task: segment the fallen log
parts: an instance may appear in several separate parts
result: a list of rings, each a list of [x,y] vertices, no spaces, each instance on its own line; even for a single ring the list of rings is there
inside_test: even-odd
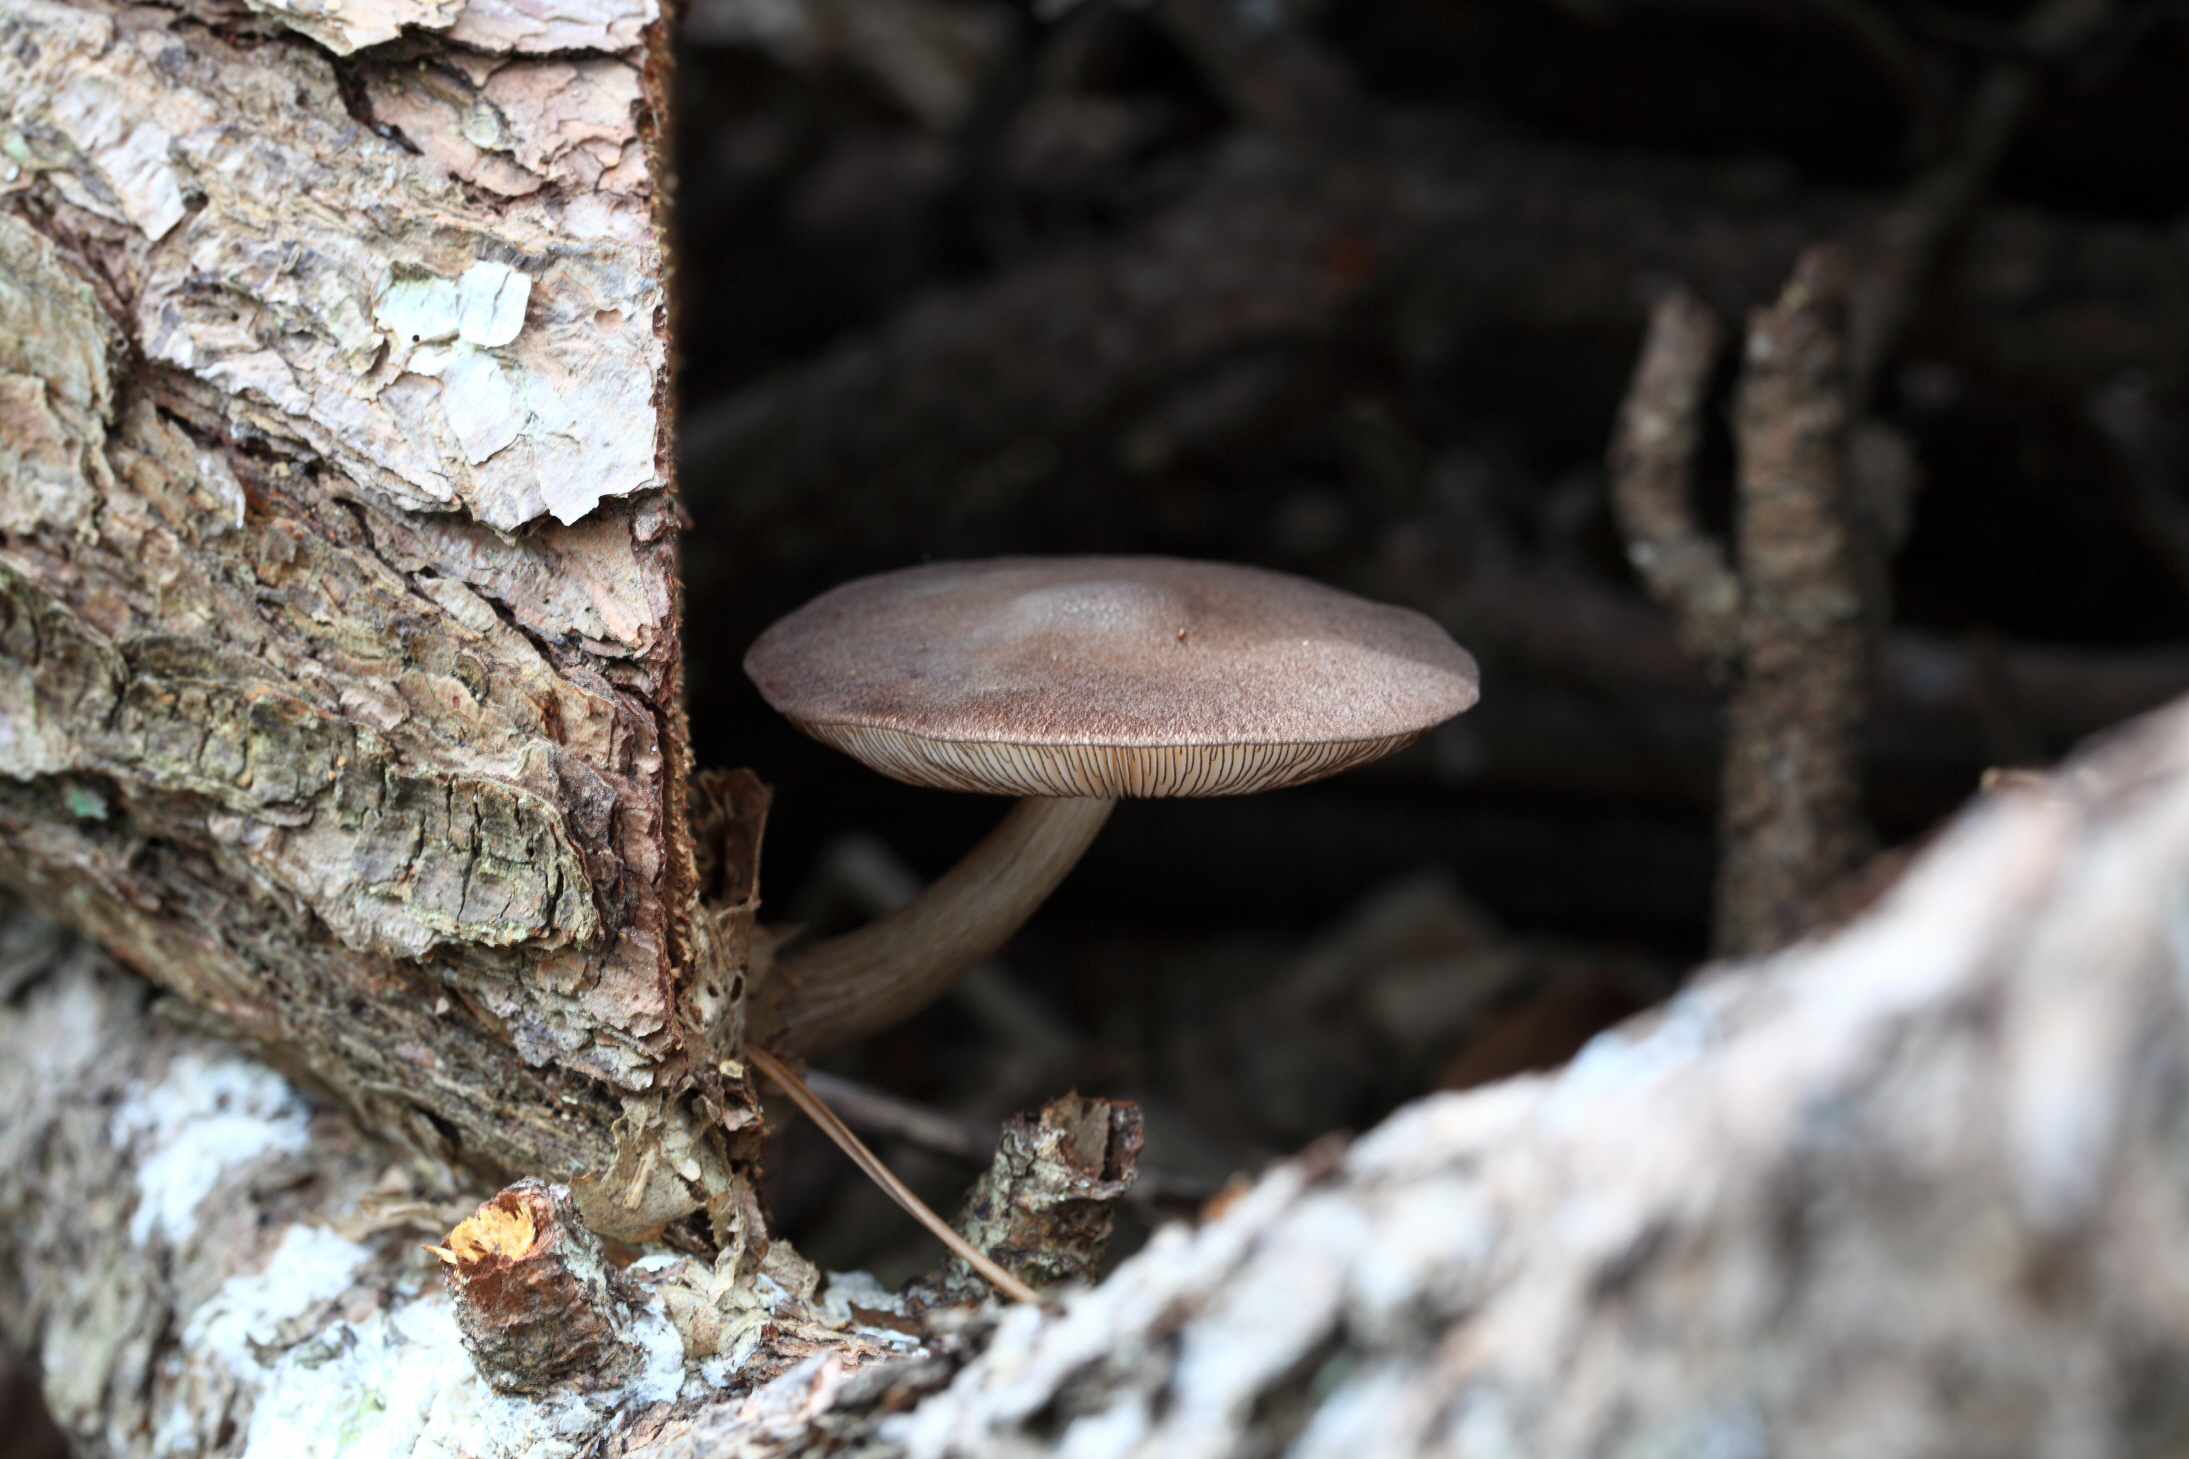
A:
[[[446,1188],[384,1161],[259,1065],[147,1013],[143,991],[87,950],[16,920],[0,1023],[0,1097],[19,1112],[0,1151],[1,1332],[43,1359],[50,1401],[88,1455],[153,1453],[161,1432],[212,1453],[251,1450],[342,1404],[360,1453],[595,1453],[614,1456],[789,1455],[827,1447],[902,1456],[1607,1453],[2166,1453],[2189,1427],[2189,979],[2184,979],[2177,890],[2189,868],[2189,705],[2177,704],[1973,805],[1857,923],[1758,962],[1711,967],[1664,1007],[1599,1037],[1565,1070],[1420,1101],[1355,1141],[1327,1140],[1228,1195],[1053,1311],[946,1309],[919,1322],[856,1277],[821,1286],[781,1251],[733,1293],[666,1253],[629,1267],[660,1294],[632,1307],[652,1335],[644,1378],[607,1405],[491,1394],[460,1359],[454,1320],[401,1230],[448,1219]],[[777,1335],[722,1348],[721,1317]]]

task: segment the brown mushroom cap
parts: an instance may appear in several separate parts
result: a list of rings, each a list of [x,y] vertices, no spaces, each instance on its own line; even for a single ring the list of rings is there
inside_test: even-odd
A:
[[[1431,619],[1286,574],[1231,564],[1152,557],[1003,558],[927,565],[860,579],[829,591],[770,627],[749,650],[744,667],[771,705],[808,733],[905,782],[941,788],[1041,796],[1187,796],[1243,793],[1309,781],[1393,752],[1476,701],[1477,665]]]

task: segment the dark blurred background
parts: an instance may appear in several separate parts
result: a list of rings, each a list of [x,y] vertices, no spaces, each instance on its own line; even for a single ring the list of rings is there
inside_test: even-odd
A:
[[[1720,699],[1632,576],[1606,504],[1604,450],[1654,296],[1683,282],[1733,320],[1774,297],[1802,246],[1865,226],[1952,151],[1987,68],[2026,63],[2035,97],[1982,191],[1933,263],[1869,411],[1919,468],[1867,749],[1867,809],[1883,846],[1920,839],[1996,766],[2044,764],[2079,738],[2189,687],[2189,450],[2189,10],[2162,3],[2110,7],[2068,53],[2033,51],[2012,3],[1722,0],[693,0],[680,53],[678,271],[690,707],[702,764],[753,766],[777,791],[765,852],[763,920],[846,927],[947,866],[1005,810],[1000,801],[900,787],[788,731],[743,680],[739,656],[768,622],[840,580],[925,560],[1005,553],[1151,552],[1261,563],[1432,613],[1483,660],[1482,705],[1399,757],[1313,787],[1229,801],[1127,803],[1060,893],[970,989],[825,1066],[973,1121],[1034,1105],[1067,1087],[1143,1100],[1173,1201],[1331,1130],[1363,1128],[1403,1098],[1560,1060],[1596,1029],[1662,996],[1707,948]],[[819,1261],[903,1277],[930,1254],[804,1127],[788,1129],[769,1196],[779,1222]],[[1725,525],[1732,454],[1719,400],[1701,466],[1704,514]],[[970,1169],[901,1145],[888,1150],[945,1207]]]

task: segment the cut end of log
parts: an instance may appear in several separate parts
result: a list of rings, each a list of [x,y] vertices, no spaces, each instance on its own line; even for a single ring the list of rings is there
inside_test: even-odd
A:
[[[440,1247],[427,1247],[441,1261],[465,1344],[485,1381],[502,1393],[536,1393],[564,1382],[582,1388],[614,1387],[630,1376],[641,1355],[627,1334],[631,1319],[629,1300],[598,1239],[580,1222],[568,1188],[529,1178],[503,1190],[455,1227]]]

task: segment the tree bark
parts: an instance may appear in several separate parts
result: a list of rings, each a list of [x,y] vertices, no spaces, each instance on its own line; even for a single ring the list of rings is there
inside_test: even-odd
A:
[[[736,1046],[743,920],[698,917],[680,692],[660,155],[666,21],[651,0],[536,7],[503,0],[200,0],[179,10],[0,0],[0,728],[0,880],[66,915],[217,1026],[412,1148],[492,1174],[569,1180],[596,1229],[640,1236],[703,1213],[733,1223],[752,1099],[720,1066]]]
[[[1351,1145],[1329,1140],[1234,1191],[1053,1311],[945,1309],[918,1321],[868,1282],[819,1280],[779,1244],[742,1284],[687,1258],[654,1257],[626,1269],[641,1374],[606,1394],[493,1395],[465,1363],[448,1301],[410,1237],[467,1210],[433,1168],[391,1168],[336,1115],[313,1116],[272,1072],[146,1011],[142,987],[34,921],[0,923],[0,1098],[21,1114],[0,1132],[0,1333],[41,1356],[53,1405],[87,1455],[302,1452],[300,1436],[341,1428],[356,1453],[686,1459],[841,1452],[923,1459],[1044,1453],[1237,1456],[1738,1453],[2169,1454],[2189,1427],[2189,981],[2182,974],[2178,889],[2189,870],[2189,702],[2136,723],[2059,771],[1985,798],[1935,841],[1875,910],[1837,936],[1703,976],[1664,1009],[1603,1036],[1562,1072],[1419,1101]]]

